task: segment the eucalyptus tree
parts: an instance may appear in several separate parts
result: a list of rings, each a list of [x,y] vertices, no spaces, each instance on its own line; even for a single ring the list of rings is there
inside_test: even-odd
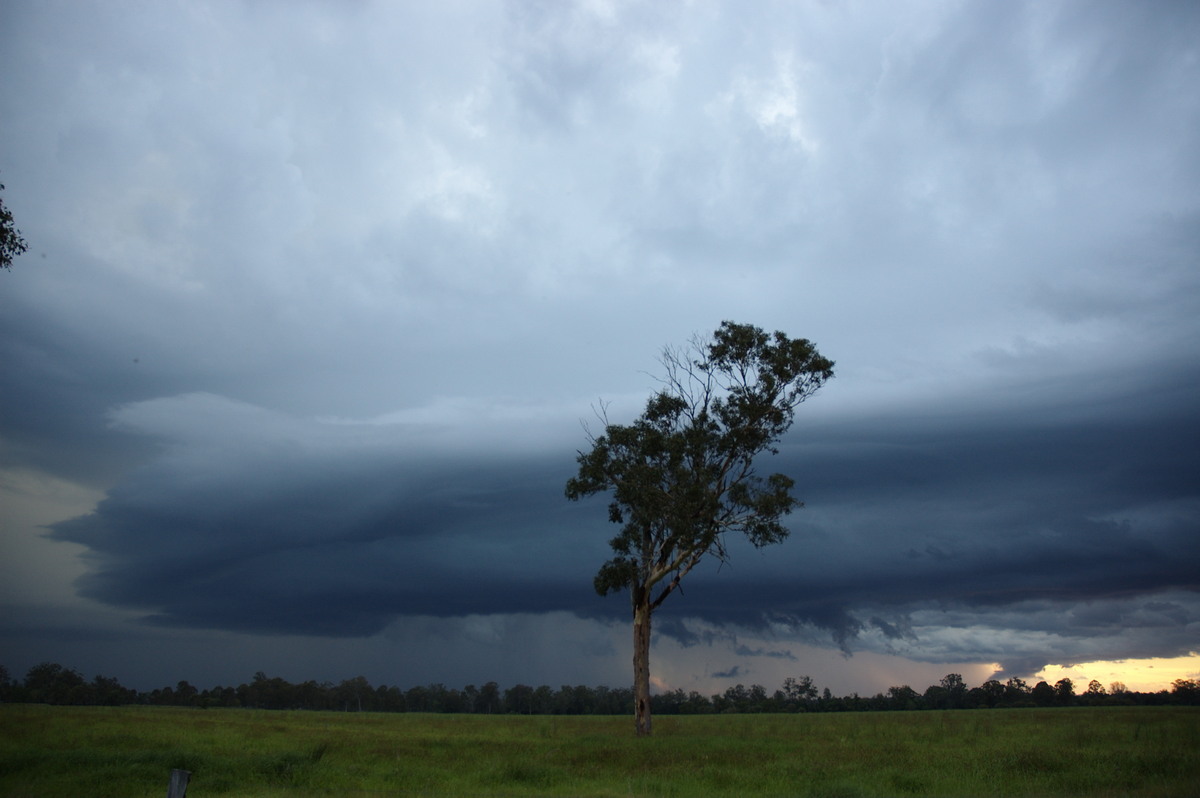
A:
[[[665,370],[661,389],[651,396],[642,415],[628,425],[610,423],[602,409],[603,434],[589,435],[590,451],[578,453],[578,474],[567,482],[565,493],[570,500],[611,492],[608,517],[622,529],[610,542],[614,556],[601,566],[593,585],[602,596],[628,588],[632,604],[635,724],[638,736],[651,734],[649,659],[652,614],[706,556],[722,561],[728,559],[727,534],[741,534],[757,547],[782,542],[789,534],[780,519],[802,504],[792,496],[793,479],[779,473],[762,478],[755,469],[760,454],[777,452],[776,445],[793,423],[795,409],[833,376],[833,362],[821,356],[812,342],[726,321],[708,338],[693,338],[689,348],[665,348],[660,361]]]
[[[0,200],[0,268],[9,269],[15,257],[27,251],[27,245],[20,232],[15,226],[13,214],[4,205],[3,200]],[[4,185],[0,183],[0,191],[4,190]]]

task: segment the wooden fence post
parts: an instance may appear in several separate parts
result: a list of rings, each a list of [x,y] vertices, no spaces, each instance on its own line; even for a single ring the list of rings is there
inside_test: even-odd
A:
[[[173,769],[171,775],[167,793],[167,798],[186,798],[186,791],[189,779],[191,775],[189,771],[178,769]]]

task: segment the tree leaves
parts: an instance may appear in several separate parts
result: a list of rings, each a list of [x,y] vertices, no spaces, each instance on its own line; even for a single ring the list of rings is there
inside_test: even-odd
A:
[[[27,251],[27,245],[20,232],[15,226],[14,218],[11,212],[4,205],[0,199],[0,268],[9,269],[14,258]],[[4,185],[0,183],[0,191],[4,190]]]
[[[755,474],[755,458],[764,452],[775,452],[774,445],[792,424],[795,408],[833,375],[833,362],[822,357],[811,342],[726,320],[708,341],[694,340],[690,351],[664,350],[664,388],[650,397],[642,414],[631,425],[607,424],[603,434],[592,439],[591,451],[578,453],[579,473],[566,484],[566,496],[572,500],[610,491],[609,520],[624,527],[610,543],[617,557],[604,564],[595,578],[596,591],[605,595],[627,586],[645,592],[671,576],[657,597],[645,596],[656,607],[704,556],[726,557],[725,533],[744,534],[755,547],[781,542],[789,533],[779,519],[801,504],[791,495],[792,479],[775,473],[764,480]]]

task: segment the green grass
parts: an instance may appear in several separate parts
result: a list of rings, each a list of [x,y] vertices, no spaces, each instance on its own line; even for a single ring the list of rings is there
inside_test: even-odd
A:
[[[0,705],[0,797],[162,796],[173,767],[192,771],[188,796],[346,796],[393,795],[516,796],[1080,796],[1161,798],[1196,795],[1200,788],[1200,709],[1179,707],[1119,707],[997,711],[657,717],[652,739],[634,739],[632,718],[594,717],[357,714],[131,707],[108,708]]]

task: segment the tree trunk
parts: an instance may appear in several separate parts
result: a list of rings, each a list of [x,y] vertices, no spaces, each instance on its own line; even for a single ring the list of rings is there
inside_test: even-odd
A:
[[[633,649],[635,715],[636,733],[639,737],[651,735],[651,709],[650,705],[649,660],[651,629],[651,609],[646,590],[646,597],[634,604],[634,644]]]

